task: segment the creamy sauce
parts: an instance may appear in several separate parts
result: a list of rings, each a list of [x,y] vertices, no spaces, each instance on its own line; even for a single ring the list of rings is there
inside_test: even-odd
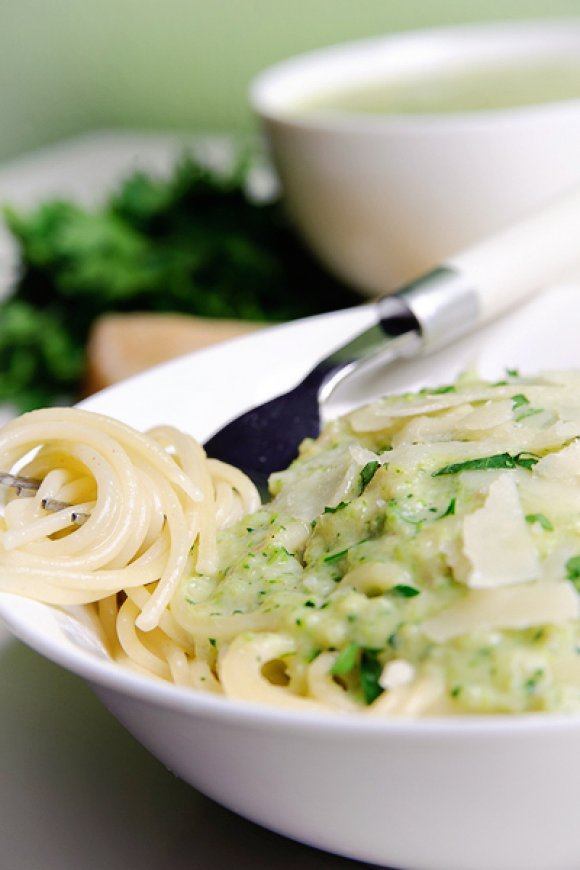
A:
[[[468,379],[440,390],[382,400],[327,426],[319,439],[305,443],[294,465],[271,479],[272,502],[219,536],[220,566],[216,575],[188,578],[172,607],[179,622],[202,643],[209,640],[220,656],[239,635],[250,638],[263,631],[282,633],[292,651],[271,671],[272,679],[300,697],[309,694],[309,669],[320,655],[330,654],[331,679],[349,701],[362,710],[377,699],[399,698],[395,712],[425,714],[580,710],[580,639],[576,585],[580,580],[580,425],[580,376],[568,374],[527,380],[512,372],[496,385]]]
[[[441,69],[433,71],[409,73],[381,81],[370,81],[360,85],[316,93],[302,100],[293,107],[293,114],[416,114],[472,112],[580,99],[580,62],[563,60],[540,64],[508,64],[493,67],[481,66]]]

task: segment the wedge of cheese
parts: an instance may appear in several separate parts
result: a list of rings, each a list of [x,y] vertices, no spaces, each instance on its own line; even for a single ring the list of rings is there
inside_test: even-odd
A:
[[[234,337],[248,333],[258,328],[258,324],[232,320],[211,319],[175,314],[132,313],[106,315],[97,320],[90,335],[87,350],[88,373],[85,392],[90,394],[162,362]]]
[[[498,629],[522,629],[545,624],[557,624],[578,618],[579,596],[570,582],[535,582],[519,586],[490,589],[470,590],[463,598],[423,624],[423,629],[429,638],[438,644],[471,632]]]
[[[490,588],[527,582],[539,577],[540,567],[537,552],[521,506],[515,476],[508,472],[501,475],[491,484],[484,506],[466,517],[463,526],[463,551],[471,566],[467,579],[467,585],[476,588]]]

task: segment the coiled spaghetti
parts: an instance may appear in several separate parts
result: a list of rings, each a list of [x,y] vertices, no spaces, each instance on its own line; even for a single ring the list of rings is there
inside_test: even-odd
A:
[[[0,553],[0,589],[56,605],[94,604],[111,654],[160,677],[188,684],[193,644],[166,609],[184,573],[213,572],[216,566],[216,532],[260,506],[259,495],[250,480],[236,469],[206,457],[202,447],[192,437],[170,427],[157,427],[144,435],[113,419],[79,409],[49,409],[32,412],[6,425],[0,433],[0,468],[41,481],[33,497],[18,497],[13,489],[8,494],[3,514]],[[67,505],[51,514],[44,509],[47,500]]]
[[[112,658],[134,669],[177,684],[289,710],[328,711],[390,717],[546,711],[580,711],[580,374],[566,371],[527,379],[510,370],[502,380],[491,384],[468,377],[439,388],[384,399],[329,424],[315,441],[305,442],[295,463],[270,478],[272,500],[262,507],[253,484],[237,469],[207,458],[193,438],[167,426],[141,434],[114,420],[79,410],[45,410],[26,415],[0,430],[0,470],[35,479],[28,493],[9,490],[0,532],[0,588],[56,605],[85,605],[94,618]]]

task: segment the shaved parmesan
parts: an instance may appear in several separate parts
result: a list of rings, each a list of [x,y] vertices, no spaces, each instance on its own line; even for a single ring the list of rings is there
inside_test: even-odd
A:
[[[396,659],[386,663],[379,679],[379,683],[384,690],[391,690],[406,685],[414,679],[415,675],[415,668],[408,661],[401,659]]]
[[[354,489],[359,471],[359,466],[353,459],[348,445],[336,448],[321,454],[316,454],[302,463],[292,466],[287,470],[272,476],[270,484],[273,491],[280,490],[273,502],[276,511],[295,518],[309,522],[323,512],[326,506],[333,506],[348,498]]]
[[[547,478],[567,479],[575,476],[580,475],[580,442],[576,441],[556,453],[551,454],[545,457],[539,462],[535,468],[535,473]]]
[[[468,585],[475,588],[482,588],[523,583],[537,578],[540,570],[536,549],[522,510],[515,480],[510,473],[500,475],[491,485],[484,506],[466,517],[463,526],[463,551],[472,566],[466,581]]]
[[[517,391],[517,387],[511,386],[492,388],[479,388],[441,394],[420,396],[414,396],[412,400],[405,401],[398,397],[377,402],[357,410],[348,415],[348,419],[354,432],[376,431],[389,426],[395,419],[436,413],[470,403],[491,400],[506,399],[510,397]]]
[[[547,624],[559,624],[578,617],[578,596],[572,584],[565,582],[536,582],[527,585],[509,588],[470,590],[465,597],[423,624],[423,629],[429,638],[438,643],[472,632],[504,628],[520,629]]]
[[[507,400],[488,402],[471,410],[471,413],[463,419],[461,424],[460,429],[470,431],[485,430],[500,426],[513,420],[512,399]]]
[[[456,430],[458,425],[465,417],[470,415],[472,409],[468,404],[448,411],[432,418],[426,415],[415,417],[408,422],[398,431],[394,433],[392,440],[393,447],[401,445],[429,441],[448,440],[450,433]]]
[[[291,466],[288,470],[272,475],[273,492],[280,490],[273,503],[277,511],[308,522],[321,514],[327,506],[334,507],[342,501],[359,495],[360,479],[360,472],[367,463],[375,461],[382,465],[388,458],[389,454],[379,455],[357,444],[348,444],[319,454],[315,454],[302,463]]]
[[[358,444],[354,444],[349,447],[350,455],[357,466],[361,469],[368,463],[373,461],[377,461],[382,465],[387,458],[386,455],[379,456],[374,452]]]

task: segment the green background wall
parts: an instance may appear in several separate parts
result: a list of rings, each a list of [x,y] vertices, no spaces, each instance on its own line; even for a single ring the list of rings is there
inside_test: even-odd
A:
[[[346,39],[423,26],[483,20],[580,15],[580,0],[320,0],[0,0],[0,158],[85,130],[102,127],[177,128],[216,130],[247,128],[252,121],[244,98],[251,75],[271,63],[300,51]]]

